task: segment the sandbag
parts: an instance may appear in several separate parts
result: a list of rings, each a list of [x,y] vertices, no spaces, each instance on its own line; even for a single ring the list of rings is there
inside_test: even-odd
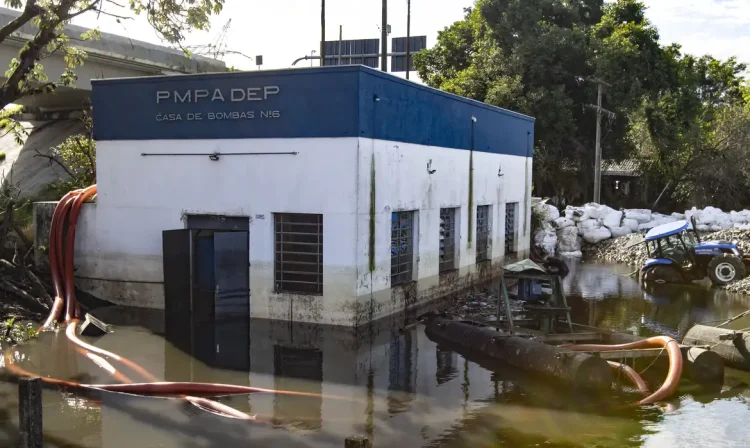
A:
[[[568,227],[575,226],[575,222],[572,220],[564,217],[560,217],[553,221],[554,228],[560,229]]]
[[[625,211],[625,217],[630,219],[634,219],[640,223],[646,223],[651,221],[651,216],[652,214],[650,210],[644,209],[630,209]]]
[[[603,218],[606,213],[608,207],[595,203],[589,203],[584,205],[584,209],[588,215],[589,219],[599,219]]]
[[[700,232],[707,232],[711,231],[710,227],[707,225],[703,224],[699,224],[696,226],[696,230]]]
[[[589,217],[587,213],[584,209],[580,207],[576,207],[568,206],[565,211],[565,217],[574,221],[577,222],[583,221],[589,219]]]
[[[578,231],[579,235],[583,236],[585,233],[596,230],[601,228],[601,221],[594,219],[590,219],[577,223]]]
[[[676,220],[685,220],[686,217],[685,214],[683,214],[675,212],[675,213],[670,214],[672,215],[670,216]]]
[[[727,229],[732,228],[733,224],[730,214],[724,212],[715,214],[715,223],[719,228],[719,230]]]
[[[557,207],[554,206],[549,204],[546,204],[546,218],[545,220],[549,222],[558,219],[560,216],[560,212]]]
[[[592,230],[587,232],[583,235],[583,239],[587,242],[591,244],[596,244],[604,240],[611,238],[612,234],[609,229],[605,228],[598,228],[600,229]]]
[[[560,252],[559,255],[564,258],[582,258],[583,254],[580,250],[575,251],[565,252]]]
[[[606,227],[610,230],[612,237],[613,238],[617,238],[623,236],[628,235],[632,233],[632,231],[629,227],[623,226],[619,226],[615,227]]]
[[[637,220],[629,218],[624,218],[622,221],[622,226],[628,227],[632,232],[637,232],[638,230],[639,224]]]
[[[744,224],[748,222],[748,217],[745,213],[741,212],[731,211],[730,214],[730,220],[731,220],[733,224]]]
[[[576,226],[563,228],[557,231],[557,249],[559,253],[580,251],[581,247],[581,243]]]
[[[609,228],[616,227],[620,227],[623,216],[623,211],[612,211],[602,218],[602,222],[603,220],[603,225]]]
[[[544,251],[547,255],[554,255],[557,242],[557,235],[554,229],[550,223],[544,223],[544,227],[536,232],[534,236],[535,245]]]

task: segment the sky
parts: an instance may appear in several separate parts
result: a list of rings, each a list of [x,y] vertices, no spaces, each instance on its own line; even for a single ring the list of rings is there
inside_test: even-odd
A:
[[[223,12],[212,19],[212,30],[207,33],[194,33],[188,37],[187,44],[206,44],[214,41],[228,20],[232,20],[227,37],[228,49],[250,56],[263,55],[263,69],[290,67],[293,61],[318,49],[320,30],[320,0],[227,0]],[[709,54],[724,59],[735,55],[739,60],[750,62],[750,0],[642,0],[648,7],[647,16],[659,30],[663,44],[678,42],[686,53]],[[343,39],[380,38],[381,0],[326,0],[327,40],[338,40],[339,25],[343,25]],[[412,36],[426,35],[429,48],[436,43],[437,31],[462,18],[464,8],[472,5],[474,0],[412,0]],[[76,23],[83,26],[98,27],[103,31],[160,44],[158,37],[144,20],[124,21],[118,25],[112,17],[90,15],[79,17]],[[392,28],[391,37],[406,36],[406,0],[389,0],[389,22]],[[224,58],[227,63],[243,69],[256,69],[255,62],[242,56],[231,55]],[[298,65],[310,65],[310,61],[302,61]]]

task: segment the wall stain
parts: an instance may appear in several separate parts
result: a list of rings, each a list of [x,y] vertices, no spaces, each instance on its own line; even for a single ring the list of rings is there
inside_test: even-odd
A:
[[[375,155],[374,152],[371,156],[370,185],[370,197],[369,220],[369,272],[371,273],[376,269],[375,260],[375,228],[376,200],[376,181]]]

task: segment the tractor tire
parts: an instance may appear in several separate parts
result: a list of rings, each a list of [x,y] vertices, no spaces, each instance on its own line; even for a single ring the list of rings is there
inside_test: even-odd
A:
[[[684,280],[682,276],[675,268],[665,265],[657,265],[646,269],[643,274],[643,280],[645,283],[660,284],[668,284],[666,283],[675,284],[684,283]]]
[[[746,275],[746,269],[742,260],[738,257],[734,255],[726,253],[715,257],[708,263],[708,275],[713,284],[717,286],[724,286],[732,282],[743,279]]]

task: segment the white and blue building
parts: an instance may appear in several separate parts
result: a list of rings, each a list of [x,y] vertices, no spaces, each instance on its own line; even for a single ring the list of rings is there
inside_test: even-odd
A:
[[[418,85],[359,65],[305,69],[150,77],[93,81],[94,135],[97,145],[98,200],[83,209],[76,242],[77,282],[84,291],[119,304],[167,309],[167,315],[189,311],[195,315],[215,316],[250,313],[251,317],[354,326],[413,308],[493,276],[505,259],[525,257],[528,252],[534,120],[530,117]]]

